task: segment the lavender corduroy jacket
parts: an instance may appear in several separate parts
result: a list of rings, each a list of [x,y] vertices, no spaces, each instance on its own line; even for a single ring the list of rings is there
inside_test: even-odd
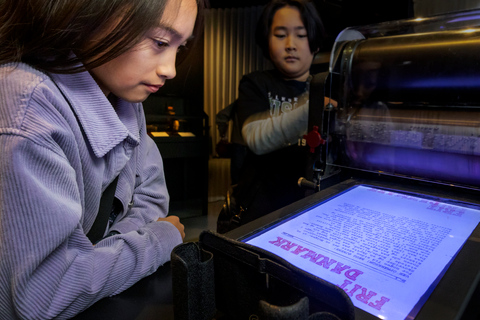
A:
[[[117,294],[151,273],[170,259],[171,250],[183,241],[179,232],[171,223],[155,221],[167,215],[169,198],[165,183],[162,159],[156,146],[146,133],[145,120],[141,104],[117,100],[113,107],[88,72],[69,75],[47,75],[24,64],[19,64],[15,69],[10,65],[0,66],[0,319],[28,319],[69,318],[80,312],[101,298]],[[121,234],[102,240],[94,246],[86,236],[96,217],[102,192],[118,174],[119,179],[115,196],[121,201],[124,208],[110,230]]]

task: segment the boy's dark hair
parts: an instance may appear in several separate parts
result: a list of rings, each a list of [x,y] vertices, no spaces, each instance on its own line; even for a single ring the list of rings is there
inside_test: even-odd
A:
[[[58,0],[2,0],[0,4],[0,64],[24,62],[36,68],[55,73],[73,73],[91,69],[99,66],[121,55],[138,43],[143,37],[146,31],[157,25],[168,2],[173,0],[78,0],[71,1]],[[203,10],[206,5],[204,0],[197,0],[198,14],[194,32],[194,36],[202,32]],[[94,36],[100,40],[94,45],[88,45]]]
[[[274,15],[280,9],[286,6],[290,6],[298,8],[303,23],[307,32],[310,50],[314,53],[319,50],[326,35],[321,19],[313,3],[308,0],[272,0],[265,6],[257,24],[255,36],[256,43],[260,47],[265,58],[270,60],[269,47],[269,35]]]

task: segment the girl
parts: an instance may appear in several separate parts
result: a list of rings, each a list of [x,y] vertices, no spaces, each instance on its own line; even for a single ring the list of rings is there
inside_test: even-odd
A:
[[[250,151],[245,159],[242,177],[238,185],[233,192],[237,206],[241,207],[239,216],[235,219],[242,224],[303,198],[305,191],[298,187],[297,182],[304,173],[306,165],[306,149],[297,145],[297,141],[306,133],[308,121],[308,85],[310,77],[310,68],[315,55],[320,49],[325,32],[319,16],[313,4],[306,0],[272,0],[265,7],[257,25],[256,34],[256,43],[262,49],[264,56],[272,62],[276,69],[254,72],[243,77],[240,83],[237,105],[238,119],[241,124],[243,137]],[[226,229],[218,230],[223,233]]]
[[[165,183],[161,156],[153,141],[148,137],[141,102],[175,76],[175,64],[177,55],[200,29],[204,5],[203,0],[92,0],[76,1],[54,0],[7,0],[0,3],[0,201],[0,319],[16,319],[70,318],[102,298],[119,293],[153,272],[170,258],[170,251],[184,239],[184,228],[177,217],[167,216],[169,197]]]

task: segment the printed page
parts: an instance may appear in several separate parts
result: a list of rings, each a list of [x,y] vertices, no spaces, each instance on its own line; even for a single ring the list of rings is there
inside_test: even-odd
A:
[[[253,238],[245,240],[245,242],[276,254],[298,267],[340,287],[350,296],[354,305],[382,319],[394,320],[406,318],[423,295],[451,261],[480,221],[480,211],[469,208],[364,186],[357,186]]]

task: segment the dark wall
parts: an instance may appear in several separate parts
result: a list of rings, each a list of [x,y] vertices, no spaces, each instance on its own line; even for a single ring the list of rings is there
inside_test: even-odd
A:
[[[329,50],[339,32],[348,27],[372,24],[387,21],[411,18],[413,17],[413,0],[350,0],[313,0],[321,17],[328,35],[327,41],[325,45],[325,50]],[[220,8],[243,7],[265,5],[269,0],[211,0],[209,5],[213,8]]]
[[[360,26],[388,21],[413,18],[413,0],[390,0],[386,1],[370,0],[313,0],[321,17],[328,35],[327,46],[330,48],[339,32],[348,27]]]

